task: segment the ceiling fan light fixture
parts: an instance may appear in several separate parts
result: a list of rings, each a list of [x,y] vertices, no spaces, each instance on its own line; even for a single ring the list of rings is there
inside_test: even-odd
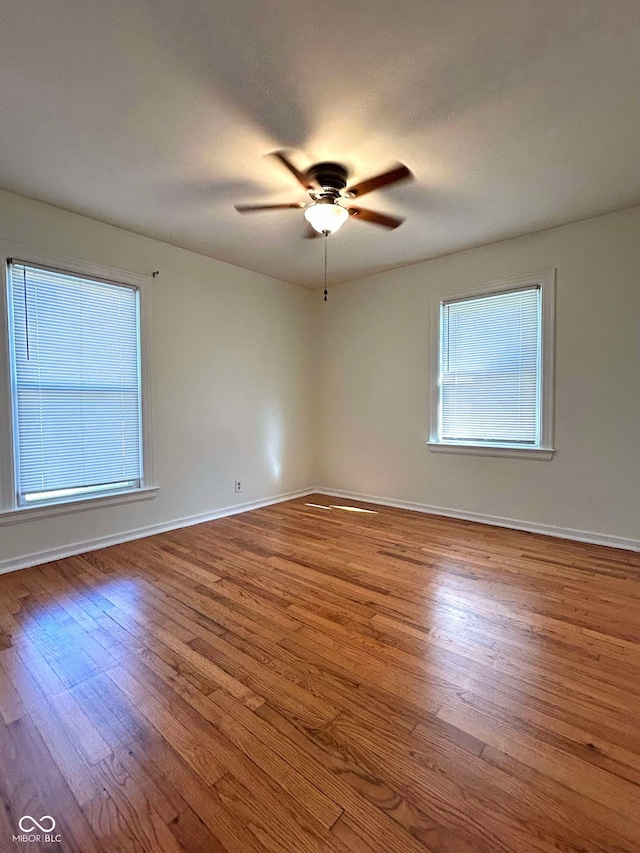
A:
[[[343,207],[336,203],[330,201],[326,202],[315,202],[307,207],[303,213],[306,219],[316,231],[322,234],[327,233],[334,233],[340,228],[349,217],[349,212]]]

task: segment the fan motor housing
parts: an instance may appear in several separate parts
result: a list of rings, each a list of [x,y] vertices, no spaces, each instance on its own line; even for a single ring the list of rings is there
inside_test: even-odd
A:
[[[347,170],[343,165],[333,162],[321,162],[310,167],[307,171],[307,175],[319,186],[323,188],[330,188],[339,191],[346,187],[348,174]]]

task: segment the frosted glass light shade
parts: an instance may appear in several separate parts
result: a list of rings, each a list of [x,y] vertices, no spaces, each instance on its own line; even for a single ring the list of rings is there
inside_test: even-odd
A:
[[[348,211],[343,207],[335,203],[319,203],[315,202],[304,210],[304,216],[314,229],[320,233],[328,232],[332,233],[338,230],[349,217]]]

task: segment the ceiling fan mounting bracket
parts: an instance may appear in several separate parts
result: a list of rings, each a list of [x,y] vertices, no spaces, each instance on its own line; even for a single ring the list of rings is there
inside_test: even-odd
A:
[[[324,186],[319,189],[310,189],[309,194],[313,201],[320,203],[336,203],[341,197],[340,191],[334,188]]]
[[[348,175],[347,169],[341,164],[334,162],[321,162],[311,166],[307,171],[307,175],[313,183],[324,190],[331,190],[339,192],[346,187]]]

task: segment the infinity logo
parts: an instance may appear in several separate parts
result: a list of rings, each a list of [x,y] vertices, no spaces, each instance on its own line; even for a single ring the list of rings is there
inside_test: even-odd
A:
[[[53,831],[56,825],[56,823],[53,817],[46,815],[41,817],[39,821],[29,815],[25,815],[19,819],[19,827],[23,833],[30,833],[37,828],[44,833],[49,833]]]

